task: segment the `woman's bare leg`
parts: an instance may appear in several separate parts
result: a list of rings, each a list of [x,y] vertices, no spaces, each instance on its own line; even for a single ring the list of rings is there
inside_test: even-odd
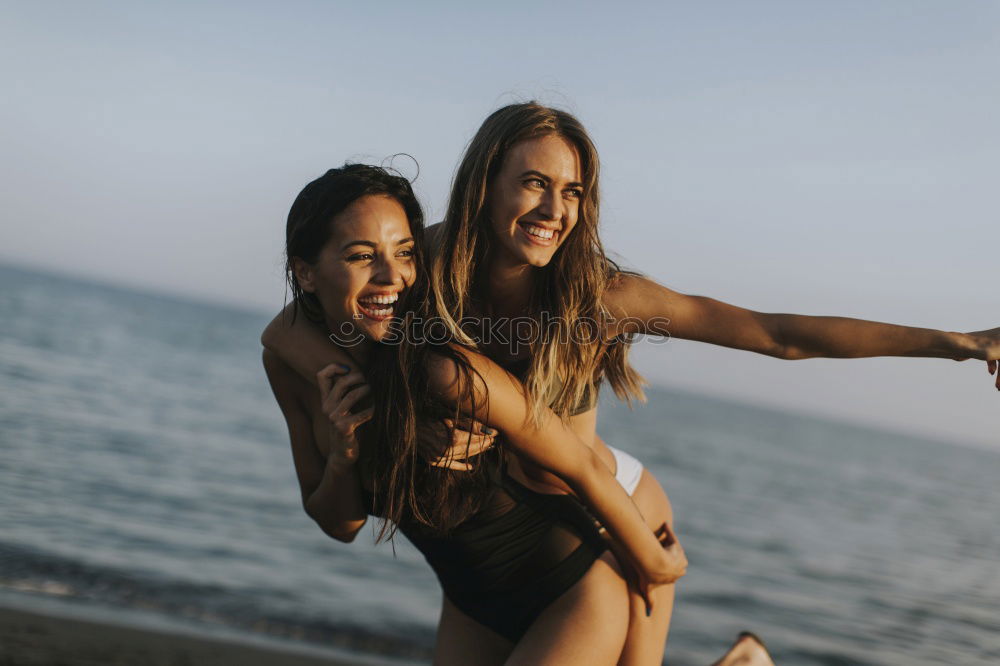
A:
[[[440,622],[434,666],[451,666],[455,664],[471,664],[477,666],[491,666],[502,661],[501,655],[508,654],[512,644],[466,616],[445,600]],[[631,590],[627,591],[628,621],[627,638],[617,666],[661,666],[674,602],[674,585],[657,587],[653,594],[653,613],[647,618],[643,599]],[[673,528],[672,507],[666,494],[654,476],[644,469],[639,483],[632,497],[651,529],[656,532],[665,522]],[[605,447],[606,454],[613,472],[614,459]]]
[[[629,625],[624,649],[618,662],[618,666],[661,666],[674,604],[675,584],[657,587],[652,594],[653,609],[650,617],[646,616],[644,600],[632,590],[629,594]],[[656,533],[665,521],[673,530],[673,518],[672,507],[666,494],[657,480],[648,470],[644,469],[639,483],[632,497],[651,529]]]
[[[501,666],[509,656],[515,645],[488,628],[468,617],[444,597],[435,646],[433,666]]]
[[[620,656],[628,629],[628,606],[626,585],[611,554],[606,552],[575,585],[550,605],[535,621],[517,645],[505,665],[512,666],[613,666]]]

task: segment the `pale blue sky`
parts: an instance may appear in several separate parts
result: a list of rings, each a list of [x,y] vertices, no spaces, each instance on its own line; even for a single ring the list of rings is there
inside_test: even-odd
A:
[[[402,150],[420,160],[419,192],[432,220],[440,217],[453,168],[466,142],[489,111],[509,101],[534,98],[573,110],[591,130],[603,158],[603,239],[624,263],[682,291],[699,293],[760,310],[846,315],[954,330],[976,330],[1000,325],[995,262],[1000,238],[995,192],[1000,156],[1000,2],[724,2],[540,6],[536,3],[356,3],[5,3],[0,24],[0,64],[5,92],[0,101],[1,259],[266,310],[279,308],[283,297],[280,268],[284,218],[295,194],[308,179],[348,159],[375,161]],[[641,369],[658,383],[940,436],[1000,446],[995,424],[1000,400],[981,364],[896,359],[786,363],[674,340],[637,354]]]

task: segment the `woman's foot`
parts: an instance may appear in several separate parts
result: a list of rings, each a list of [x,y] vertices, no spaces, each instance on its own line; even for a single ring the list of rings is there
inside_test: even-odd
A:
[[[741,632],[734,644],[722,659],[716,662],[711,666],[774,666],[774,662],[761,639],[751,632]]]

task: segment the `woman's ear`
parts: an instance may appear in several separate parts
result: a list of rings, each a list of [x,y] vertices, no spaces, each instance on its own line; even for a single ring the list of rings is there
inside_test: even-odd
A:
[[[315,271],[314,267],[299,257],[292,257],[292,269],[299,287],[305,292],[310,293],[315,293]]]

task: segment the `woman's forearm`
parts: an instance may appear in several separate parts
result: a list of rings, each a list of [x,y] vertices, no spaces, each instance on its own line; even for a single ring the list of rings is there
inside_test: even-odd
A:
[[[993,358],[998,329],[976,333],[961,333],[913,327],[842,317],[757,312],[706,297],[679,293],[645,278],[623,275],[606,296],[607,305],[614,318],[610,333],[637,332],[693,340],[760,353],[783,359],[799,359],[819,357],[850,358],[894,356],[953,358]]]
[[[785,314],[768,314],[783,352],[782,357],[788,359],[801,359],[818,357],[839,358],[854,358],[884,356],[959,358],[970,349],[971,341],[966,334],[841,317]]]
[[[342,360],[338,355],[336,346],[327,336],[323,329],[303,316],[301,312],[292,320],[292,304],[284,308],[267,326],[261,336],[261,343],[267,349],[273,352],[299,375],[315,386],[317,382],[317,373],[328,365]]]
[[[507,442],[513,453],[528,463],[555,475],[564,482],[591,511],[632,560],[632,564],[650,580],[662,582],[660,578],[669,564],[662,545],[647,524],[633,501],[595,451],[587,446],[556,416],[549,411],[538,426],[528,425],[523,412],[519,413],[516,421],[508,421],[499,395],[500,391],[491,391],[492,415],[500,420],[494,422],[507,436]]]
[[[531,420],[524,389],[514,377],[483,356],[461,349],[475,376],[472,393],[481,396],[488,396],[488,400],[471,400],[468,393],[460,390],[459,365],[439,357],[430,364],[431,389],[446,404],[454,405],[467,414],[488,424],[504,434],[510,451],[526,462],[553,474],[563,480],[591,510],[632,559],[637,568],[651,585],[670,582],[671,564],[660,542],[646,524],[637,507],[600,458],[554,413],[546,409],[537,422]]]
[[[637,569],[646,573],[659,571],[663,566],[665,558],[662,545],[650,529],[632,500],[597,455],[591,452],[584,464],[580,473],[563,478],[577,495],[594,513],[611,535],[628,553]]]
[[[360,481],[354,463],[331,461],[326,464],[322,480],[304,504],[307,513],[327,535],[344,542],[350,542],[367,520],[367,511],[363,501]]]

